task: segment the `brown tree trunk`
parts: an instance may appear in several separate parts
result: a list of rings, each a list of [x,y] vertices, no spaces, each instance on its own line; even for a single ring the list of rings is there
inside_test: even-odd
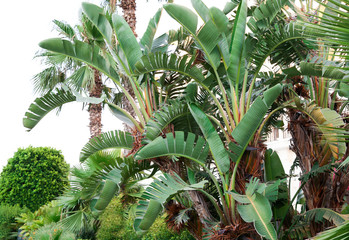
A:
[[[290,121],[288,127],[292,137],[290,149],[296,154],[299,160],[299,165],[301,169],[302,175],[309,173],[316,163],[320,165],[322,159],[326,159],[331,157],[330,149],[325,149],[321,147],[319,137],[321,134],[314,128],[314,124],[310,118],[295,110],[289,110],[289,117]],[[344,199],[343,199],[347,189],[349,176],[343,173],[343,170],[338,170],[337,174],[325,172],[317,174],[309,179],[302,189],[306,200],[306,205],[308,210],[319,208],[328,208],[336,211],[340,211],[344,203]],[[313,222],[312,221],[310,229],[312,236],[328,227],[330,223],[320,224]]]
[[[89,113],[90,121],[89,125],[90,131],[90,137],[92,138],[100,135],[102,131],[101,114],[102,116],[102,105],[101,103],[99,104],[90,104],[88,111]],[[94,72],[94,85],[90,90],[90,97],[94,97],[99,98],[101,97],[102,93],[103,86],[100,73],[97,69],[92,68]]]
[[[123,16],[125,20],[128,24],[132,30],[135,36],[136,37],[137,37],[136,30],[136,0],[121,0],[120,7],[122,8],[123,12]]]

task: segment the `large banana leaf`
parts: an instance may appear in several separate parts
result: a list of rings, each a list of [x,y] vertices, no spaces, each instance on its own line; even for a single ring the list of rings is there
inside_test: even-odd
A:
[[[120,16],[116,14],[113,14],[112,18],[113,28],[115,32],[120,48],[123,52],[127,62],[130,73],[133,73],[133,71],[135,67],[136,62],[138,62],[142,56],[142,53],[139,45],[136,38],[133,33],[130,27],[123,17]]]
[[[111,26],[106,16],[105,16],[103,8],[102,8],[98,6],[87,2],[83,2],[82,5],[83,12],[84,12],[91,22],[92,22],[102,35],[105,40],[106,40],[108,44],[112,44],[113,31]]]
[[[244,76],[244,69],[245,59],[243,59],[243,52],[245,37],[245,33],[247,14],[247,0],[242,0],[239,5],[234,22],[234,24],[231,42],[230,49],[230,64],[227,72],[230,78],[234,83],[238,83],[240,79]]]
[[[184,27],[193,37],[202,50],[205,54],[210,64],[213,68],[217,68],[220,62],[220,58],[218,50],[216,47],[218,43],[220,34],[216,26],[212,20],[207,21],[204,25],[200,30],[198,34],[196,34],[197,25],[198,21],[196,14],[189,9],[185,7],[174,4],[165,4],[164,7],[168,14]]]
[[[145,127],[145,137],[149,140],[153,140],[160,135],[160,134],[165,127],[169,124],[176,119],[189,113],[189,111],[186,103],[181,102],[177,101],[173,101],[170,105],[166,105],[162,107],[159,111],[155,112],[153,118],[150,119],[147,123]]]
[[[266,152],[264,162],[264,167],[265,181],[273,181],[279,179],[285,178],[286,176],[285,171],[283,167],[282,163],[277,153],[271,149],[268,149]]]
[[[76,96],[69,91],[61,90],[57,89],[57,93],[50,92],[43,96],[36,99],[35,99],[34,103],[31,104],[23,119],[23,123],[24,127],[28,128],[28,132],[29,131],[35,127],[43,117],[51,111],[57,108],[62,106],[64,104],[71,102],[76,101]]]
[[[177,72],[186,76],[194,80],[202,83],[205,79],[200,69],[190,64],[194,61],[194,58],[189,60],[187,63],[188,58],[187,56],[179,57],[174,54],[167,55],[166,53],[158,53],[153,53],[146,55],[141,58],[141,61],[136,64],[136,73],[141,74],[147,73],[159,70],[164,70]]]
[[[267,198],[261,194],[256,191],[258,187],[259,180],[257,178],[253,178],[249,184],[246,190],[246,195],[241,195],[235,192],[230,193],[233,197],[237,201],[245,205],[238,205],[237,208],[243,220],[247,222],[253,222],[256,230],[261,236],[267,239],[276,240],[277,236],[276,232],[271,222],[272,217],[272,213],[270,204]]]
[[[210,11],[208,7],[200,0],[191,0],[192,5],[195,10],[199,15],[201,18],[205,23],[211,19]]]
[[[115,65],[116,64],[112,57],[108,53],[102,51],[97,45],[92,45],[75,39],[73,43],[69,41],[57,38],[51,38],[53,39],[48,39],[41,42],[39,44],[40,47],[52,52],[59,53],[77,60],[85,63],[95,68],[107,76],[115,82],[119,82],[119,77],[116,70]],[[103,52],[103,56],[101,53]]]
[[[136,218],[134,222],[134,227],[136,231],[141,232],[147,231],[153,223],[161,211],[162,210],[162,206],[168,199],[177,194],[184,191],[194,190],[198,189],[202,189],[207,181],[205,180],[195,184],[188,184],[181,179],[177,174],[171,175],[164,172],[164,175],[153,181],[141,196],[149,201],[141,201],[136,210]]]
[[[196,137],[193,133],[188,133],[186,140],[184,139],[185,133],[177,131],[175,132],[166,134],[166,138],[161,137],[163,136],[158,137],[154,140],[139,150],[135,156],[135,160],[139,160],[165,156],[179,156],[187,158],[192,160],[200,164],[204,164],[208,155],[209,150],[209,146],[206,142],[202,137]]]
[[[82,162],[85,160],[90,156],[99,151],[108,149],[112,148],[131,149],[133,148],[133,145],[134,139],[130,133],[117,130],[113,131],[109,132],[103,133],[99,136],[93,138],[85,145],[80,154],[80,161]]]
[[[220,173],[226,173],[230,168],[230,160],[227,152],[222,141],[210,120],[202,110],[194,104],[190,104],[189,109],[200,128],[205,138],[208,143],[217,168]]]
[[[281,92],[282,88],[280,84],[278,84],[268,90],[264,94],[264,99],[258,97],[253,103],[247,112],[233,131],[232,134],[233,138],[236,140],[237,144],[231,143],[230,147],[234,154],[231,159],[235,162],[242,158],[243,153],[259,127],[272,103],[274,102]]]
[[[145,32],[140,40],[140,44],[145,48],[145,53],[150,53],[152,49],[153,45],[154,38],[159,22],[162,11],[162,8],[156,12],[156,13],[153,18],[151,18],[148,24],[148,26]]]

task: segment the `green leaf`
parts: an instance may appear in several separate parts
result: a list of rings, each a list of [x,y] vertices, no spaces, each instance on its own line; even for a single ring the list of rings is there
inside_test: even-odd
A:
[[[113,131],[109,132],[103,133],[99,136],[93,138],[85,145],[80,154],[80,162],[82,162],[88,158],[90,156],[99,151],[108,149],[112,148],[131,149],[133,148],[133,144],[134,140],[130,133],[125,132],[117,130]]]
[[[175,4],[165,4],[163,7],[171,17],[181,24],[181,25],[191,33],[195,34],[197,29],[198,19],[194,12],[192,12],[189,8]]]
[[[231,147],[236,157],[232,159],[234,162],[241,158],[242,155],[257,130],[260,126],[261,122],[263,121],[264,117],[272,103],[273,103],[281,92],[282,88],[280,84],[278,84],[268,90],[264,93],[264,101],[259,97],[255,100],[247,112],[233,131],[232,134],[233,138],[237,141],[237,144],[231,144]]]
[[[252,178],[252,179],[246,190],[246,195],[241,195],[237,193],[232,192],[228,193],[231,194],[235,200],[245,204],[246,205],[238,205],[237,208],[242,218],[246,222],[253,222],[256,230],[262,237],[268,239],[277,240],[277,235],[275,229],[271,223],[272,215],[271,207],[269,202],[267,198],[256,191],[258,186],[259,180],[256,178]]]
[[[117,37],[118,43],[124,54],[126,58],[128,64],[128,68],[132,74],[135,67],[136,62],[138,62],[142,56],[142,53],[139,45],[136,38],[133,33],[127,22],[124,19],[124,18],[116,14],[113,14],[112,18],[113,28]]]
[[[264,161],[265,171],[264,170],[265,177],[265,181],[271,181],[284,178],[285,176],[285,172],[280,159],[277,153],[271,149],[268,149],[266,152]]]
[[[204,25],[200,30],[198,34],[196,34],[197,24],[197,17],[192,11],[185,7],[174,4],[165,4],[164,8],[172,18],[176,20],[193,36],[197,43],[205,54],[208,59],[208,61],[212,67],[216,69],[220,63],[220,56],[218,52],[214,50],[218,43],[220,33],[215,25],[212,20],[207,21]]]
[[[153,140],[160,135],[163,129],[169,124],[176,119],[188,114],[189,112],[188,108],[186,103],[181,102],[177,101],[173,101],[168,105],[164,105],[161,109],[154,113],[154,116],[147,123],[145,127],[145,137],[150,140]]]
[[[116,105],[112,104],[108,102],[107,103],[112,114],[120,120],[126,124],[131,127],[135,126],[134,125],[135,120],[133,119],[131,115],[120,107]]]
[[[321,222],[325,220],[332,222],[337,226],[339,226],[344,223],[344,222],[349,220],[349,214],[341,214],[334,211],[330,209],[324,208],[315,208],[317,209],[312,209],[307,211],[304,215],[306,223],[307,222],[313,221],[317,222]]]
[[[162,205],[169,199],[175,195],[181,192],[191,190],[202,189],[207,182],[206,180],[200,182],[195,184],[188,184],[185,182],[175,173],[172,177],[170,174],[164,173],[164,175],[159,177],[159,179],[155,179],[145,191],[141,197],[149,201],[140,201],[137,207],[136,212],[136,218],[134,223],[134,227],[136,231],[143,233],[148,230],[158,216],[162,209]]]
[[[217,168],[220,173],[225,173],[229,170],[230,166],[230,160],[227,152],[222,141],[219,136],[213,125],[209,119],[203,111],[194,104],[190,104],[189,109],[204,135],[209,145],[212,154],[216,164]]]
[[[201,137],[196,137],[193,133],[188,133],[186,140],[184,138],[184,132],[180,132],[176,131],[174,134],[170,133],[166,134],[166,138],[161,137],[163,136],[158,137],[154,140],[142,148],[137,152],[135,156],[135,160],[140,160],[153,158],[165,156],[179,156],[187,158],[192,160],[200,164],[206,163],[207,154],[208,156],[209,147],[205,140]]]
[[[238,83],[244,74],[241,70],[245,63],[243,56],[243,52],[245,37],[245,33],[247,14],[247,0],[241,0],[235,17],[233,30],[230,48],[230,64],[228,70],[228,74],[230,78],[233,83]]]
[[[314,237],[314,240],[345,240],[349,239],[349,221],[346,221],[345,223],[335,228],[330,229],[321,233],[317,236]]]
[[[69,41],[56,38],[51,38],[53,39],[48,39],[41,42],[39,44],[40,47],[52,52],[59,53],[77,60],[85,63],[95,68],[107,76],[114,81],[117,82],[119,81],[119,77],[115,68],[114,67],[115,62],[109,54],[105,52],[101,55],[102,50],[96,45],[92,45],[87,43],[76,40],[75,39],[73,43]]]
[[[76,101],[76,98],[71,92],[57,89],[57,93],[54,93],[50,92],[43,96],[35,99],[34,103],[31,104],[23,119],[23,123],[24,127],[28,128],[28,132],[29,131],[35,127],[46,114],[55,109],[62,106],[64,104],[71,102]]]
[[[204,22],[206,22],[210,20],[211,19],[210,12],[210,11],[206,5],[200,0],[191,0],[192,5],[195,10],[199,15]]]
[[[179,57],[175,54],[166,55],[168,54],[163,53],[157,52],[159,53],[152,53],[148,55],[143,56],[140,61],[136,64],[136,74],[143,74],[159,70],[164,70],[177,72],[186,76],[194,80],[202,83],[205,79],[200,69],[194,66],[186,64],[187,57],[183,56],[184,57]]]
[[[94,207],[97,211],[103,211],[108,205],[112,199],[115,195],[119,188],[117,183],[115,183],[115,181],[109,180],[106,180],[102,191],[101,194]],[[120,177],[119,182],[121,179],[121,174]]]
[[[134,221],[134,229],[139,233],[143,233],[147,231],[152,225],[155,221],[156,219],[163,209],[162,204],[157,201],[153,200],[147,201],[140,200],[137,206],[136,211],[136,217]]]
[[[112,28],[106,16],[105,16],[103,8],[102,8],[98,6],[87,2],[82,2],[82,7],[83,11],[89,19],[103,36],[104,39],[110,44],[112,43],[112,39],[113,33]]]
[[[148,24],[148,26],[145,32],[140,40],[140,44],[141,44],[145,47],[145,51],[146,53],[150,53],[152,48],[154,38],[159,22],[162,11],[162,9],[159,9],[153,17],[154,18],[151,18]]]

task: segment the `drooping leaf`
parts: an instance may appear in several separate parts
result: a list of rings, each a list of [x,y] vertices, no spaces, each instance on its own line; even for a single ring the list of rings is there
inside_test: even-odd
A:
[[[80,154],[80,161],[82,162],[90,156],[95,153],[99,151],[108,149],[112,148],[131,149],[132,149],[134,140],[131,134],[123,131],[115,130],[116,131],[112,131],[104,133],[103,133],[99,136],[93,138],[85,145]]]
[[[136,218],[134,223],[134,227],[137,232],[143,233],[148,230],[158,216],[162,209],[162,205],[170,198],[175,195],[181,192],[191,190],[202,189],[207,182],[206,180],[200,182],[195,184],[188,184],[181,179],[177,174],[171,175],[164,172],[164,175],[153,181],[143,194],[142,197],[148,201],[141,201],[136,210]]]
[[[155,138],[159,136],[163,129],[169,124],[176,119],[189,113],[189,111],[187,107],[187,104],[177,101],[173,101],[168,105],[166,105],[162,107],[159,111],[155,112],[153,118],[150,119],[147,123],[145,127],[145,137],[150,140],[154,140]]]
[[[101,56],[101,49],[96,45],[91,45],[82,41],[74,40],[74,43],[70,42],[71,41],[64,40],[57,38],[51,38],[53,39],[48,39],[41,42],[39,44],[40,47],[52,52],[59,53],[77,60],[85,63],[95,68],[107,76],[114,81],[117,82],[119,81],[119,77],[116,70],[114,66],[115,62],[109,54],[105,52]]]
[[[188,133],[186,140],[184,137],[185,136],[184,132],[180,132],[176,131],[174,134],[170,133],[166,134],[166,138],[161,137],[163,136],[158,137],[154,140],[139,150],[135,156],[135,160],[139,160],[165,156],[181,156],[192,160],[201,164],[205,162],[209,151],[209,147],[205,140],[201,137],[196,137],[193,133]]]
[[[345,240],[349,239],[349,221],[346,221],[345,223],[335,228],[330,229],[321,233],[313,238],[315,239],[313,240]]]
[[[143,74],[151,72],[158,70],[165,70],[177,72],[186,76],[194,80],[202,83],[205,79],[200,69],[187,63],[188,58],[184,56],[185,57],[178,57],[177,55],[173,54],[168,55],[164,53],[151,53],[151,54],[143,56],[140,61],[136,64],[136,74]]]
[[[29,131],[34,128],[45,115],[51,111],[57,108],[62,106],[64,104],[71,102],[76,101],[76,98],[71,92],[57,89],[57,93],[50,92],[45,95],[36,99],[35,99],[34,103],[31,104],[23,119],[23,123],[24,127],[28,128],[28,132]]]

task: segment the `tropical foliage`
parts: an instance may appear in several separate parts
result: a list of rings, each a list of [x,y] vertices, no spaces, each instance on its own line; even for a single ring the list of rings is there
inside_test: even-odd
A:
[[[167,212],[167,225],[176,232],[187,230],[197,239],[258,239],[301,239],[314,236],[328,227],[337,225],[339,235],[347,225],[348,216],[341,213],[348,194],[348,128],[347,119],[348,105],[346,20],[348,7],[343,3],[331,0],[329,5],[320,4],[318,11],[310,12],[310,4],[301,8],[286,0],[266,1],[250,7],[246,0],[228,2],[223,10],[214,7],[209,8],[200,0],[191,0],[194,11],[186,7],[175,4],[164,4],[163,9],[181,25],[180,29],[154,38],[162,9],[150,20],[147,30],[138,42],[132,30],[121,16],[89,3],[83,3],[83,13],[99,37],[93,45],[75,38],[70,40],[59,38],[44,40],[39,45],[49,53],[64,56],[97,70],[116,85],[113,97],[97,98],[83,97],[70,86],[35,100],[24,117],[24,125],[30,130],[49,112],[71,101],[107,104],[112,113],[129,127],[127,131],[110,131],[91,139],[81,151],[82,168],[73,168],[72,187],[60,198],[64,211],[63,226],[77,235],[99,225],[99,218],[116,194],[122,194],[124,200],[136,203],[134,229],[139,234],[146,234],[158,217]],[[288,129],[291,134],[291,148],[297,156],[288,177],[277,154],[265,146],[265,138],[272,127],[280,127],[280,115],[288,116]],[[293,169],[298,166],[301,170],[300,187],[292,197],[286,180],[291,179]],[[154,179],[145,190],[135,193],[139,181]],[[123,97],[131,104],[132,112],[119,101]],[[294,209],[295,200],[301,203],[304,198],[302,210]],[[199,17],[203,24],[199,27]]]

